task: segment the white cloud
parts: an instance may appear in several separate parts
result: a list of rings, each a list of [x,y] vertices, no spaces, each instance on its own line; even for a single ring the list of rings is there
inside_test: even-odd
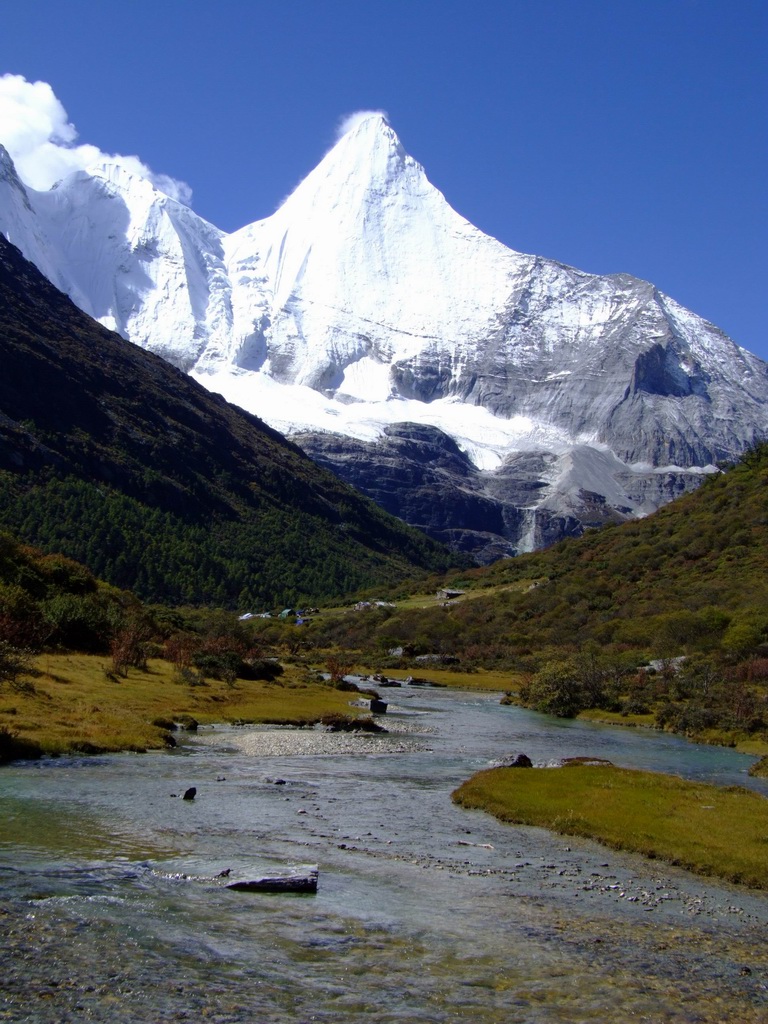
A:
[[[191,201],[191,189],[186,183],[161,174],[156,174],[136,156],[107,154],[92,144],[77,144],[78,133],[50,85],[43,81],[29,82],[21,75],[5,74],[0,77],[0,141],[8,151],[22,180],[33,189],[46,190],[67,174],[105,162],[116,163],[149,180],[162,192],[189,206]]]
[[[343,116],[339,121],[336,131],[336,141],[353,129],[362,121],[371,116],[379,115],[388,121],[388,116],[385,110],[359,110]]]

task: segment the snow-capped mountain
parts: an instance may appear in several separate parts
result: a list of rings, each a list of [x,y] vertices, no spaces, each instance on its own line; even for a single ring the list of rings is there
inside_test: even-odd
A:
[[[644,514],[698,481],[716,460],[733,457],[768,430],[768,366],[646,282],[624,275],[597,276],[510,249],[476,229],[450,207],[381,116],[372,114],[347,133],[274,214],[227,236],[143,179],[111,165],[73,174],[44,194],[24,188],[6,154],[0,164],[0,230],[83,310],[136,343],[169,359],[206,385],[295,438],[313,454],[412,523],[484,557],[533,547],[605,519]]]

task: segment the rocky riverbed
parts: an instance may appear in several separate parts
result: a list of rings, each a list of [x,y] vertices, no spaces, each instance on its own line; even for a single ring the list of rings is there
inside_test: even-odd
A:
[[[399,754],[429,750],[429,725],[390,718],[381,726],[386,730],[381,732],[351,731],[332,731],[321,728],[298,728],[264,726],[221,728],[198,734],[197,740],[201,743],[218,747],[225,745],[252,757],[338,756],[380,754]]]

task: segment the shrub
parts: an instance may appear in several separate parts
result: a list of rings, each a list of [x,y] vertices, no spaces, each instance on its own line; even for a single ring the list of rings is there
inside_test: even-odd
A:
[[[241,663],[239,674],[241,678],[249,680],[257,680],[270,682],[282,675],[284,670],[281,664],[274,659],[266,658],[248,658]]]
[[[227,651],[211,652],[203,650],[193,656],[193,663],[202,676],[220,680],[233,684],[240,673],[242,661],[239,653],[231,650]]]
[[[29,670],[31,666],[31,653],[28,649],[18,647],[5,640],[0,640],[0,682],[4,681],[15,682],[20,674]]]
[[[134,667],[146,671],[148,659],[153,652],[152,637],[152,631],[149,625],[137,619],[126,622],[113,636],[110,646],[114,671],[119,675],[125,675],[128,667]]]
[[[112,632],[112,624],[108,609],[94,594],[76,595],[62,592],[41,603],[40,610],[50,635],[50,642],[68,649],[97,653],[102,653],[108,643],[108,638]]]
[[[583,708],[583,690],[578,677],[578,668],[573,660],[550,662],[534,675],[527,690],[527,703],[537,711],[571,719]]]
[[[203,677],[200,673],[189,667],[178,667],[174,676],[174,681],[178,683],[187,685],[191,687],[203,686],[207,685]]]

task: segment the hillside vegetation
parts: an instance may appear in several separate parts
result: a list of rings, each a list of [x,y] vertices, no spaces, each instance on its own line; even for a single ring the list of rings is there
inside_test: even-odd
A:
[[[315,601],[371,585],[384,585],[457,563],[454,555],[396,519],[315,464],[295,446],[257,419],[211,394],[163,360],[121,339],[83,314],[0,235],[0,525],[26,541],[81,561],[102,579],[150,600],[250,608],[274,604]]]
[[[314,624],[313,642],[323,647],[333,643],[356,651],[361,661],[413,669],[442,661],[466,672],[481,668],[509,672],[509,687],[521,701],[536,709],[567,716],[597,708],[603,716],[664,726],[695,736],[729,742],[762,735],[768,728],[765,688],[768,664],[768,445],[758,445],[739,463],[709,478],[698,491],[683,497],[646,518],[557,543],[548,550],[449,576],[448,585],[464,594],[454,598],[434,597],[445,580],[434,577],[431,591],[416,599],[394,594],[396,607],[373,607],[365,612],[328,617]]]

